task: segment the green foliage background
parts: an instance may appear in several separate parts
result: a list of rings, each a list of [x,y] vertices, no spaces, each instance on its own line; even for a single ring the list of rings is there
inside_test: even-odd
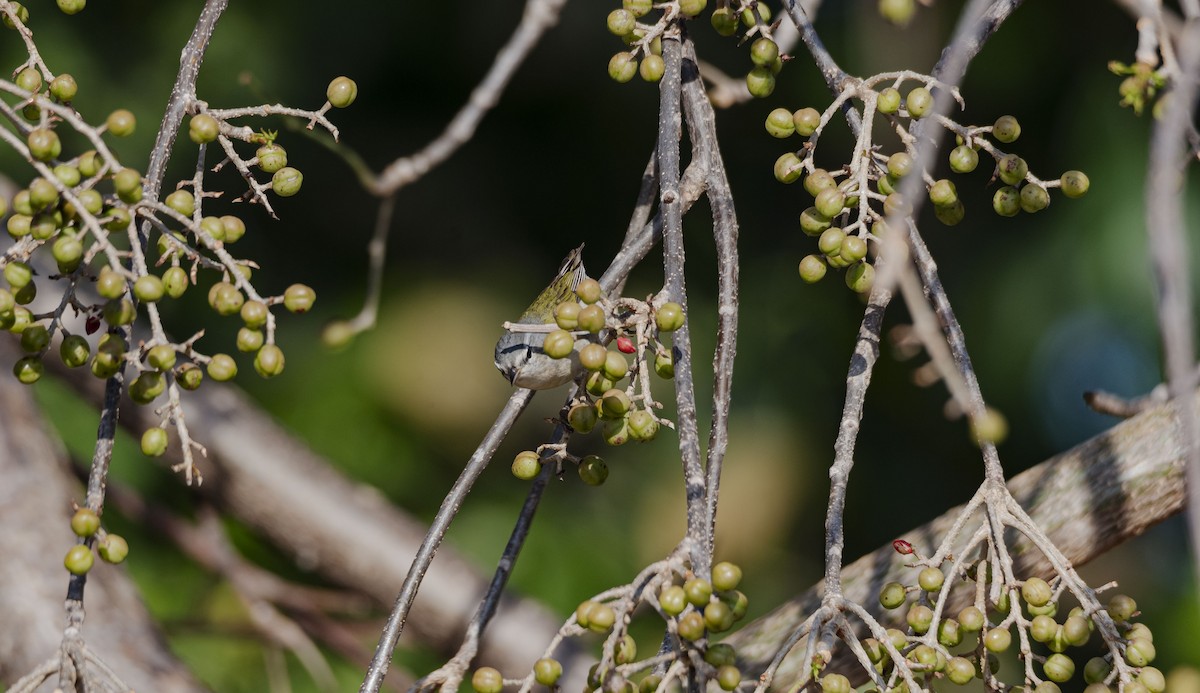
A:
[[[281,223],[243,207],[250,232],[237,249],[265,267],[256,276],[272,291],[301,280],[319,292],[315,314],[283,320],[280,335],[289,369],[271,383],[240,379],[271,412],[348,473],[370,482],[417,515],[429,518],[509,391],[489,361],[501,321],[516,316],[549,278],[566,250],[586,241],[585,260],[598,274],[619,244],[655,134],[657,91],[640,81],[618,86],[604,75],[608,57],[621,46],[602,25],[612,3],[573,2],[518,75],[470,144],[398,198],[381,325],[344,352],[330,355],[315,343],[322,322],[357,310],[374,207],[341,160],[287,128],[279,139],[306,177],[301,195],[277,203]],[[1042,178],[1079,167],[1092,177],[1092,193],[1077,202],[1055,195],[1048,211],[1007,220],[991,214],[986,172],[955,179],[968,207],[966,222],[949,229],[929,219],[923,227],[967,336],[985,396],[1008,416],[1012,433],[1000,451],[1011,476],[1113,423],[1084,409],[1080,393],[1094,387],[1134,396],[1157,384],[1160,371],[1141,204],[1149,122],[1117,107],[1117,83],[1105,62],[1131,60],[1136,38],[1132,21],[1109,2],[1028,2],[991,41],[967,75],[963,121],[984,124],[1007,112],[1021,120],[1024,134],[1013,147]],[[813,288],[799,283],[795,263],[813,247],[795,221],[809,201],[801,189],[775,183],[770,164],[789,146],[765,135],[761,121],[774,106],[823,108],[831,99],[804,54],[783,71],[776,94],[717,114],[741,225],[742,311],[731,445],[723,492],[719,556],[743,563],[753,616],[820,578],[826,477],[860,305],[834,274]],[[331,77],[347,73],[360,85],[355,106],[333,114],[344,141],[377,168],[434,138],[476,84],[520,17],[521,2],[312,4],[260,0],[234,4],[222,19],[202,72],[199,96],[218,108],[269,101],[316,108]],[[606,487],[585,489],[574,477],[552,486],[514,578],[515,587],[565,613],[582,598],[626,579],[675,544],[683,525],[680,471],[671,434],[649,445],[609,450],[590,437],[573,442],[574,451],[604,453],[613,472]],[[965,499],[981,479],[980,463],[962,422],[944,418],[945,388],[911,385],[915,361],[882,360],[869,399],[848,508],[848,556],[858,556]],[[96,2],[72,19],[35,0],[31,25],[51,69],[72,72],[81,86],[77,106],[98,122],[114,107],[128,107],[140,118],[137,135],[114,146],[134,167],[143,165],[199,3]],[[140,528],[130,526],[132,571],[178,652],[217,691],[260,691],[266,688],[259,646],[238,633],[244,620],[227,588]],[[1158,634],[1160,668],[1192,662],[1198,612],[1182,524],[1174,520],[1084,570],[1096,584],[1115,578],[1135,597]],[[904,32],[881,23],[870,0],[826,4],[816,25],[843,68],[860,75],[906,67],[927,72],[947,38],[961,3],[941,0]],[[487,571],[500,552],[525,490],[506,470],[513,453],[542,442],[559,398],[543,393],[472,494],[449,539]],[[701,205],[688,218],[688,279],[697,363],[707,368],[712,342],[713,251]],[[89,457],[97,414],[49,382],[38,393],[78,459]],[[187,499],[188,493],[123,440],[113,474],[157,498]],[[178,336],[204,325],[207,344],[229,344],[237,325],[206,312],[196,291],[167,315]],[[745,53],[697,21],[693,29],[703,57],[736,75],[750,67]],[[231,533],[251,557],[301,580],[311,579],[231,521]],[[654,258],[629,283],[631,296],[654,292],[661,274]],[[844,127],[820,140],[826,166],[850,144]],[[194,153],[183,143],[167,182],[190,175]],[[20,46],[5,32],[0,47],[6,66],[19,63]],[[5,150],[0,165],[23,185],[27,169]],[[344,663],[338,673],[350,690],[362,674]],[[421,671],[433,663],[431,652],[404,655]],[[294,662],[296,691],[311,686]],[[1085,26],[1089,40],[1064,40]]]

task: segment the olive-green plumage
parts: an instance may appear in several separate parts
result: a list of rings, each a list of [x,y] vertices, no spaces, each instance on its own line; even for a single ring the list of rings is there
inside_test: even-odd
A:
[[[580,368],[576,351],[567,358],[553,360],[542,351],[545,333],[506,331],[496,343],[494,365],[513,385],[533,389],[549,389],[569,382]],[[582,261],[583,244],[567,255],[554,279],[538,296],[522,314],[517,323],[542,324],[554,322],[555,309],[561,303],[572,298],[576,287],[587,277]]]

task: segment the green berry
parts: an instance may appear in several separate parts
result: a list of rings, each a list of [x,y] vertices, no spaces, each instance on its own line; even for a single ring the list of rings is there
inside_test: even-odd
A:
[[[52,248],[52,253],[61,274],[69,274],[79,267],[82,260],[84,250],[82,242],[74,236],[64,235],[54,241]]]
[[[1028,172],[1028,166],[1024,159],[1014,154],[1009,154],[1001,157],[997,160],[997,174],[1000,179],[1008,185],[1016,185],[1025,179]]]
[[[936,206],[940,207],[953,206],[958,200],[957,192],[954,183],[947,179],[940,179],[931,186],[929,193],[930,201]]]
[[[718,668],[716,678],[718,684],[721,689],[725,691],[732,691],[736,689],[741,681],[741,673],[739,669],[731,665],[725,665]]]
[[[797,128],[794,119],[793,114],[786,109],[780,108],[776,108],[768,114],[765,124],[766,131],[773,137],[782,139],[789,137],[795,133]]]
[[[285,358],[281,349],[276,344],[266,344],[259,349],[254,360],[254,367],[256,372],[263,378],[270,378],[278,375],[283,372],[285,365]]]
[[[847,271],[845,280],[847,287],[856,293],[865,294],[870,292],[875,276],[875,271],[872,265],[865,262],[861,262],[854,265]]]
[[[557,359],[565,358],[571,354],[574,348],[574,339],[569,332],[561,329],[556,329],[545,336],[543,344],[543,349],[546,354],[552,358]]]
[[[156,302],[162,299],[165,292],[164,282],[157,276],[153,275],[145,275],[138,278],[134,285],[134,295],[139,301],[146,302]]]
[[[679,6],[681,14],[686,17],[694,17],[703,12],[707,5],[707,0],[680,0]]]
[[[80,335],[67,335],[62,341],[60,345],[60,357],[65,365],[70,368],[76,368],[86,364],[90,354],[90,348],[86,339]]]
[[[1160,670],[1154,667],[1143,667],[1135,682],[1142,684],[1149,693],[1163,693],[1166,689],[1166,679]]]
[[[594,428],[598,418],[595,407],[586,403],[582,403],[572,406],[568,413],[568,423],[574,431],[583,434],[587,434]]]
[[[260,146],[256,152],[257,161],[259,169],[266,173],[275,173],[287,165],[287,155],[285,149],[277,144],[271,143]]]
[[[806,176],[803,184],[806,191],[815,198],[823,190],[838,187],[837,182],[829,172],[823,169],[816,169]]]
[[[30,235],[31,231],[32,217],[22,214],[12,214],[7,221],[7,230],[9,235],[15,239]]]
[[[605,366],[608,356],[608,351],[603,345],[596,343],[589,343],[580,350],[579,359],[582,366],[589,371],[598,371]]]
[[[44,372],[44,366],[40,358],[36,356],[26,356],[17,360],[13,367],[13,372],[18,381],[24,384],[31,384],[37,382]]]
[[[542,658],[536,661],[533,670],[535,679],[539,684],[553,688],[563,673],[562,664],[557,660],[550,658]]]
[[[776,161],[773,168],[774,177],[780,182],[786,184],[792,183],[799,179],[803,172],[800,159],[792,152],[788,152],[779,156]]]
[[[880,592],[879,599],[880,603],[884,608],[891,609],[896,608],[905,603],[906,595],[906,591],[904,585],[899,582],[893,581],[884,585]]]
[[[109,563],[118,564],[124,561],[128,554],[129,550],[128,544],[124,538],[115,534],[109,533],[97,546],[98,553],[103,560]]]
[[[1060,179],[1062,193],[1070,198],[1078,198],[1083,196],[1088,191],[1090,184],[1088,177],[1081,171],[1072,170],[1064,173]]]
[[[799,273],[800,277],[805,283],[812,284],[821,280],[825,275],[827,271],[827,266],[825,261],[820,256],[814,255],[808,255],[803,258],[799,264]]]
[[[1058,683],[1063,683],[1069,680],[1073,675],[1075,671],[1075,665],[1072,659],[1063,654],[1057,653],[1049,656],[1043,665],[1043,670],[1047,678],[1052,681]]]
[[[240,316],[246,326],[255,329],[260,328],[266,324],[269,313],[267,306],[263,303],[258,301],[246,301],[240,310]]]
[[[760,37],[752,43],[750,51],[750,56],[753,63],[758,66],[768,66],[776,60],[779,56],[779,49],[777,44],[771,39],[764,37]]]
[[[555,322],[561,329],[568,330],[578,329],[578,317],[581,307],[577,301],[573,300],[569,300],[558,304],[555,309]]]
[[[62,149],[62,144],[56,132],[47,128],[39,128],[30,132],[27,138],[27,144],[32,157],[40,161],[49,161],[58,157]]]
[[[984,637],[984,644],[987,650],[994,653],[1000,653],[1005,651],[1011,646],[1012,638],[1010,631],[1006,629],[997,627],[988,630]]]
[[[896,152],[889,157],[887,163],[887,168],[889,175],[897,179],[901,178],[909,174],[913,170],[915,163],[911,156],[905,152]]]
[[[240,352],[247,353],[251,353],[259,351],[263,347],[265,340],[265,334],[260,330],[247,327],[243,327],[238,330],[235,343],[236,347]]]
[[[755,5],[747,8],[742,12],[741,17],[742,23],[748,28],[755,26],[757,21],[753,10],[756,9],[763,22],[769,24],[772,16],[770,9],[764,2],[759,2]]]
[[[626,393],[622,390],[616,388],[612,388],[604,393],[598,403],[599,409],[600,417],[606,419],[621,419],[628,412],[631,406],[631,401]]]
[[[594,455],[588,455],[581,460],[578,466],[578,474],[581,480],[587,485],[596,486],[602,485],[608,477],[608,467],[602,458]]]
[[[677,626],[677,632],[682,639],[689,641],[694,641],[703,638],[705,631],[705,625],[704,620],[701,614],[695,611],[691,611],[680,617]]]
[[[19,261],[9,261],[4,267],[3,273],[6,280],[12,288],[19,289],[27,285],[32,281],[33,273],[32,269],[27,263]]]
[[[500,693],[503,689],[503,678],[499,671],[491,667],[479,667],[473,674],[471,680],[471,685],[477,693]]]
[[[331,81],[328,86],[326,93],[327,99],[332,106],[336,108],[344,108],[349,106],[355,101],[357,94],[357,86],[355,81],[345,76],[339,76]]]
[[[935,102],[931,93],[926,87],[917,87],[910,91],[906,99],[906,105],[909,115],[915,118],[921,118],[928,114],[932,109]]]
[[[48,329],[43,324],[34,324],[29,326],[21,332],[20,340],[21,346],[24,351],[31,354],[41,352],[48,346],[50,339],[50,335]]]
[[[132,400],[138,404],[148,404],[164,392],[166,387],[166,380],[161,372],[154,371],[142,371],[129,386],[129,393]]]
[[[649,411],[643,410],[638,410],[631,413],[627,420],[629,432],[632,438],[640,442],[647,442],[653,440],[656,436],[659,429],[659,423]]]
[[[735,34],[738,26],[738,18],[731,7],[722,7],[714,10],[711,16],[711,24],[714,29],[719,35],[728,37]]]
[[[712,585],[715,590],[724,592],[736,589],[742,578],[742,570],[738,565],[728,562],[720,562],[712,567]]]
[[[660,81],[665,73],[665,62],[661,56],[651,53],[643,58],[638,68],[639,74],[644,81],[652,83],[656,83]]]
[[[683,587],[689,603],[701,609],[709,603],[713,592],[713,586],[709,581],[702,578],[694,577],[685,581]]]
[[[192,117],[189,123],[189,137],[194,144],[203,145],[216,141],[220,133],[220,126],[217,120],[209,114],[201,113]]]
[[[807,107],[795,111],[792,115],[792,120],[796,133],[803,137],[808,137],[814,134],[820,125],[821,115],[815,108]],[[828,172],[818,169],[827,176]],[[806,190],[809,187],[807,181],[805,184]],[[816,194],[809,190],[810,194]]]
[[[141,437],[141,450],[145,456],[158,457],[165,453],[169,443],[168,434],[166,430],[160,427],[153,427],[146,430]]]
[[[524,451],[517,454],[511,466],[511,471],[514,476],[519,479],[528,481],[537,477],[541,470],[541,464],[540,459],[536,452],[530,451]]]
[[[918,634],[923,634],[927,632],[932,625],[933,613],[929,607],[922,604],[913,604],[906,613],[906,621],[911,628]]]
[[[90,178],[100,172],[104,164],[102,159],[95,150],[88,150],[79,156],[77,160],[78,167],[82,176]]]
[[[919,572],[918,579],[918,584],[925,592],[936,592],[940,590],[944,583],[944,574],[939,568],[933,567],[926,567]]]
[[[192,363],[185,363],[178,368],[175,372],[176,381],[184,390],[194,391],[201,385],[203,378],[203,374],[199,367]]]
[[[960,200],[956,200],[951,206],[934,206],[935,217],[942,223],[948,226],[953,226],[961,222],[965,217],[965,207]]]
[[[731,628],[734,622],[733,612],[728,605],[721,601],[712,601],[703,608],[703,613],[706,626],[710,631],[718,633],[726,631]]]
[[[916,5],[915,0],[879,0],[878,7],[879,14],[887,21],[895,25],[903,27],[908,25],[916,11]]]
[[[581,281],[576,288],[575,292],[578,298],[584,303],[589,305],[594,304],[599,301],[602,295],[602,288],[596,279],[588,278]]]
[[[132,301],[126,298],[108,300],[104,306],[102,311],[102,315],[106,323],[115,326],[131,324],[136,318],[136,309]]]
[[[955,656],[947,661],[946,672],[947,678],[953,683],[957,685],[965,685],[974,679],[976,673],[974,663],[970,660],[961,656]]]
[[[70,522],[71,530],[79,537],[89,537],[94,535],[99,529],[101,524],[99,516],[92,508],[80,507],[74,514]]]
[[[207,366],[207,372],[209,377],[216,381],[221,382],[227,381],[236,376],[237,372],[236,362],[228,354],[215,354],[211,358]]]
[[[674,375],[674,360],[672,354],[668,353],[656,353],[654,367],[656,374],[665,379],[671,379]]]
[[[615,623],[615,613],[611,606],[604,604],[594,603],[588,614],[588,623],[587,627],[594,632],[606,632],[612,628]]]
[[[998,118],[993,126],[992,133],[996,140],[1002,143],[1011,143],[1018,139],[1021,133],[1021,128],[1019,123],[1016,118],[1010,115],[1006,115]]]
[[[1151,663],[1156,658],[1156,649],[1154,645],[1151,641],[1138,638],[1129,641],[1124,652],[1124,658],[1126,662],[1132,666],[1139,667],[1143,667]]]
[[[832,219],[842,212],[845,207],[846,198],[842,191],[837,188],[830,188],[821,191],[816,197],[814,206],[821,215]]]
[[[1058,628],[1058,624],[1051,617],[1044,615],[1040,615],[1033,618],[1030,627],[1030,635],[1035,641],[1043,643],[1049,642],[1053,639]]]
[[[180,298],[189,286],[187,272],[180,267],[170,267],[163,273],[162,282],[166,295],[172,298]]]
[[[962,639],[962,632],[960,624],[954,619],[947,618],[940,622],[938,628],[938,642],[948,648],[955,647],[961,643]]]
[[[633,33],[636,27],[637,19],[635,15],[627,9],[619,8],[610,12],[607,18],[607,27],[609,32],[617,36],[624,37]]]
[[[284,167],[274,173],[272,177],[272,188],[279,197],[288,197],[293,196],[299,192],[303,182],[303,174],[298,170],[292,167]]]
[[[139,171],[131,168],[124,168],[113,175],[113,184],[119,198],[128,204],[133,204],[141,200],[143,194],[142,179]]]
[[[671,585],[666,587],[661,591],[658,601],[660,606],[664,612],[671,616],[676,616],[683,612],[687,605],[687,596],[684,588],[678,585]]]
[[[608,65],[608,75],[615,81],[619,83],[626,83],[630,81],[636,73],[639,65],[631,52],[623,51],[613,55]]]
[[[286,309],[293,313],[304,313],[309,311],[312,307],[315,301],[315,291],[309,286],[302,284],[292,284],[285,290],[284,297],[284,305]]]
[[[50,84],[50,92],[52,97],[57,101],[61,103],[66,103],[72,101],[76,95],[78,90],[78,86],[76,81],[71,74],[62,73],[54,78]]]
[[[91,569],[94,563],[94,556],[90,549],[84,545],[77,544],[71,547],[64,559],[64,567],[71,573],[75,575],[84,575]]]
[[[884,114],[894,114],[898,112],[902,100],[901,95],[898,90],[893,87],[889,87],[880,91],[877,100],[877,110]]]
[[[850,693],[854,690],[848,678],[842,674],[832,673],[824,676],[820,681],[821,688],[824,693]]]
[[[1047,582],[1039,577],[1032,577],[1024,581],[1021,588],[1022,598],[1031,606],[1039,607],[1043,606],[1049,602],[1053,596],[1053,590]]]
[[[133,113],[126,109],[118,109],[109,114],[106,120],[107,131],[118,137],[126,137],[132,135],[136,128],[136,118]]]
[[[749,72],[746,77],[746,84],[751,95],[757,98],[765,98],[771,95],[774,90],[776,80],[775,76],[769,67],[756,67]]]
[[[1002,216],[1009,217],[1016,216],[1020,210],[1020,194],[1016,188],[1009,186],[1005,186],[998,189],[993,197],[993,208],[996,213]]]
[[[147,362],[155,369],[161,371],[166,371],[173,367],[176,361],[176,352],[174,347],[169,344],[160,344],[151,348],[147,354]]]
[[[31,208],[35,211],[40,211],[48,207],[52,207],[57,204],[59,197],[58,191],[50,181],[44,178],[37,178],[31,182],[28,189]]]
[[[41,90],[43,83],[43,79],[41,74],[35,67],[27,67],[20,71],[14,79],[14,83],[20,88],[31,93],[36,93]]]
[[[679,303],[671,301],[664,304],[656,311],[655,318],[656,325],[659,331],[664,332],[669,332],[674,331],[682,327],[685,321],[684,309]]]

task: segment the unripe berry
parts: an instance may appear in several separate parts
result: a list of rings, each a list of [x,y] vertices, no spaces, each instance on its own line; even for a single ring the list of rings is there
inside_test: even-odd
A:
[[[607,27],[610,33],[622,37],[627,36],[633,33],[636,27],[636,18],[634,14],[625,8],[611,10],[607,18]]]
[[[933,97],[929,90],[924,87],[917,87],[909,92],[906,101],[906,107],[911,117],[918,118],[922,118],[932,110],[934,102]]]
[[[216,141],[220,133],[220,126],[217,120],[209,114],[201,113],[192,117],[189,123],[189,138],[196,144],[201,145],[210,143]]]
[[[707,7],[707,0],[680,0],[680,11],[683,16],[688,17],[694,17],[700,14]]]
[[[795,131],[802,137],[808,137],[815,133],[820,124],[821,115],[816,109],[809,107],[797,110],[792,116],[793,123],[795,127]]]
[[[298,193],[303,183],[303,174],[298,170],[292,167],[284,167],[277,171],[272,177],[272,188],[279,197],[289,197]]]
[[[164,371],[168,370],[174,366],[176,361],[176,352],[174,347],[169,344],[158,344],[150,349],[147,355],[147,362],[154,368],[160,371]]]
[[[77,544],[71,547],[64,559],[64,567],[71,573],[75,575],[84,575],[91,569],[94,563],[94,556],[90,549],[86,546]]]
[[[86,339],[80,335],[67,335],[60,344],[60,356],[64,364],[70,368],[76,368],[85,365],[90,354],[90,348]]]
[[[574,339],[569,332],[561,329],[557,329],[545,335],[543,346],[543,351],[551,358],[558,359],[565,358],[571,354],[574,348]]]
[[[643,57],[638,69],[639,74],[644,81],[654,83],[660,81],[665,73],[665,62],[661,56],[652,53]]]
[[[265,378],[273,377],[283,372],[285,365],[285,359],[282,351],[276,344],[266,344],[260,348],[254,359],[254,368],[259,375]]]
[[[760,37],[751,45],[750,54],[751,59],[754,64],[760,66],[768,66],[776,60],[779,56],[779,52],[778,45],[771,39],[764,37]]]
[[[608,476],[608,468],[604,460],[597,456],[593,455],[588,455],[581,460],[578,467],[578,474],[581,480],[586,484],[593,486],[598,486],[604,483]]]
[[[265,173],[274,173],[286,166],[287,162],[287,155],[285,149],[277,144],[272,143],[262,145],[256,152],[256,156],[258,160],[258,167]]]
[[[71,74],[62,73],[54,78],[50,85],[50,92],[52,97],[57,101],[61,103],[71,102],[77,93],[78,86],[76,81]]]
[[[1078,198],[1083,196],[1088,190],[1090,186],[1090,182],[1087,176],[1081,171],[1067,171],[1060,177],[1061,189],[1063,194],[1070,198]]]
[[[792,152],[788,152],[779,156],[774,164],[773,171],[774,177],[780,182],[786,184],[792,183],[799,179],[803,172],[800,159]]]
[[[58,157],[62,149],[61,142],[57,134],[53,130],[46,128],[39,128],[30,132],[27,138],[27,143],[31,156],[40,161],[49,161]]]
[[[168,446],[168,434],[166,430],[160,427],[153,427],[146,430],[143,434],[141,440],[141,450],[145,456],[158,457],[165,453]]]
[[[1015,187],[1005,186],[998,189],[993,197],[993,208],[996,213],[1002,216],[1009,217],[1016,216],[1020,210],[1020,194]]]
[[[118,109],[109,114],[106,120],[107,131],[118,137],[126,137],[132,135],[136,127],[136,118],[133,113],[126,109]]]
[[[339,76],[331,81],[327,88],[326,96],[331,105],[337,108],[344,108],[349,106],[355,101],[357,94],[357,86],[354,80],[344,76]]]
[[[39,357],[35,356],[26,356],[17,360],[13,367],[13,372],[18,381],[24,384],[32,384],[38,381],[44,372],[44,365]]]
[[[304,313],[310,310],[315,301],[315,291],[309,286],[302,284],[292,284],[285,290],[284,299],[284,305],[286,309],[293,313]]]
[[[794,120],[793,114],[787,110],[782,108],[776,108],[768,114],[765,124],[766,131],[773,137],[782,139],[789,137],[796,132],[796,126]]]
[[[491,667],[480,667],[472,674],[471,684],[477,693],[500,693],[503,689],[503,678],[499,671]]]
[[[747,74],[746,81],[747,87],[751,95],[758,98],[766,98],[774,91],[776,78],[769,67],[756,67]]]
[[[70,522],[72,531],[79,537],[88,537],[92,536],[99,530],[101,522],[97,513],[90,508],[84,507],[80,507],[74,514]]]
[[[524,451],[517,454],[511,466],[511,471],[514,476],[519,479],[528,481],[537,477],[541,470],[541,466],[540,459],[535,451]]]
[[[1021,128],[1016,118],[1010,115],[1006,115],[998,118],[993,126],[992,133],[996,140],[1002,143],[1010,143],[1018,139],[1021,133]]]
[[[97,550],[101,558],[108,563],[118,564],[124,561],[128,554],[129,550],[128,544],[124,538],[115,534],[109,533],[103,540],[98,543]]]
[[[685,321],[685,317],[683,307],[679,303],[671,301],[664,304],[656,311],[655,318],[656,325],[659,331],[666,332],[674,331],[682,327]]]
[[[613,55],[608,65],[608,75],[615,81],[619,83],[626,83],[630,81],[637,72],[638,64],[632,53],[626,51],[622,51]]]
[[[237,372],[237,366],[235,361],[227,354],[215,354],[211,358],[207,366],[207,374],[214,380],[220,382],[229,380],[236,376]]]
[[[880,91],[877,100],[877,110],[884,114],[894,114],[898,112],[902,100],[901,95],[898,90],[893,87],[889,87]]]
[[[550,687],[554,686],[561,676],[563,671],[561,663],[554,659],[550,658],[543,658],[536,661],[533,668],[535,679],[539,684]]]
[[[157,276],[153,275],[145,275],[138,278],[134,285],[134,295],[139,301],[146,302],[156,302],[162,299],[165,292],[164,282]]]
[[[799,262],[799,273],[800,277],[805,283],[812,284],[821,280],[825,275],[827,271],[827,266],[824,260],[820,257],[816,255],[807,255]]]
[[[738,17],[730,7],[722,7],[714,10],[711,16],[711,24],[719,35],[728,37],[736,33],[738,22]]]

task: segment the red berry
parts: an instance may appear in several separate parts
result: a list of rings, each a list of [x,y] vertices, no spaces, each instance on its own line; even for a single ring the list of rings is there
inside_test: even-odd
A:
[[[627,336],[619,336],[616,341],[618,350],[627,354],[631,354],[635,352],[635,348],[633,342]]]
[[[893,548],[899,553],[903,555],[909,555],[914,553],[911,543],[902,539],[893,540]]]

